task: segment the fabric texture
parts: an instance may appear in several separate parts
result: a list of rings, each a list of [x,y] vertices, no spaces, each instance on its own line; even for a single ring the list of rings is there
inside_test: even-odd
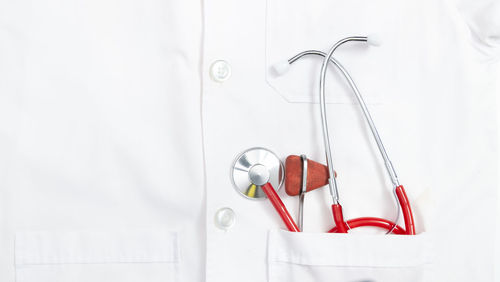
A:
[[[68,0],[0,0],[0,282],[45,282],[268,281],[457,281],[500,281],[498,200],[499,168],[498,102],[500,14],[498,0],[348,0],[256,0],[252,1]],[[318,97],[319,57],[307,57],[291,65],[287,73],[277,76],[272,67],[307,49],[325,51],[345,36],[373,34],[382,39],[379,48],[356,42],[338,48],[334,57],[346,67],[359,87],[413,208],[417,234],[414,238],[384,235],[384,230],[361,228],[346,235],[325,233],[333,227],[329,189],[319,188],[305,194],[304,233],[289,233],[268,200],[248,200],[234,189],[229,170],[238,154],[252,147],[266,147],[284,161],[288,155],[306,154],[309,159],[325,164]],[[336,69],[328,69],[326,88],[327,114],[340,199],[346,219],[367,216],[395,219],[398,214],[391,183],[354,96]],[[283,188],[277,191],[293,217],[297,219],[299,197],[289,197]],[[220,209],[227,211],[221,219],[215,216]]]

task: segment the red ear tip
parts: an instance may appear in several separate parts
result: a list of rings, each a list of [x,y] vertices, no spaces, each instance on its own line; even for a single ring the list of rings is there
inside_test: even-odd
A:
[[[300,156],[292,155],[287,157],[285,164],[285,189],[287,194],[291,196],[298,195],[300,190],[302,186],[302,161]],[[328,180],[329,176],[328,169],[325,165],[308,159],[307,184],[306,191],[310,191],[321,187],[328,184]],[[336,178],[336,172],[335,175]]]

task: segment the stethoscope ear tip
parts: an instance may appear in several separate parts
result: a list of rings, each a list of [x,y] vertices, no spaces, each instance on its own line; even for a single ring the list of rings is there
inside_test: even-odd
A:
[[[382,43],[382,39],[376,34],[371,34],[367,36],[367,43],[372,46],[380,46]]]
[[[290,68],[290,64],[287,59],[282,61],[278,62],[271,66],[271,69],[274,75],[277,76],[281,76],[288,72]]]

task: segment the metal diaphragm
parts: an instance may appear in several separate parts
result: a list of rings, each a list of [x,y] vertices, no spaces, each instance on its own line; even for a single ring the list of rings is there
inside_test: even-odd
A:
[[[232,167],[231,176],[234,188],[246,198],[255,199],[262,199],[266,198],[266,194],[262,191],[261,186],[269,182],[277,192],[281,187],[284,180],[284,166],[278,156],[268,149],[257,147],[246,150],[239,155],[238,155]]]

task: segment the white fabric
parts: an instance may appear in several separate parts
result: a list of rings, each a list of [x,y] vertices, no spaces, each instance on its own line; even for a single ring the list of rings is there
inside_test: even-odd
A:
[[[289,232],[272,230],[269,237],[269,281],[328,281],[332,279],[340,281],[432,281],[432,245],[426,233],[415,236],[390,236],[351,234],[314,234],[308,233],[294,234]]]
[[[458,9],[467,23],[473,35],[480,41],[488,46],[496,47],[500,46],[500,17],[497,16],[500,12],[500,2],[493,0],[479,0],[475,1],[461,0],[456,0]]]
[[[135,281],[343,281],[500,281],[498,201],[498,128],[499,34],[498,0],[408,0],[364,0],[342,1],[321,0],[187,1],[134,0],[85,1],[63,0],[0,0],[0,282],[90,281],[96,282]],[[319,59],[314,57],[295,62],[287,73],[277,77],[271,67],[305,49],[326,50],[343,36],[372,34],[379,36],[383,44],[377,47],[355,42],[339,49],[335,56],[352,74],[367,102],[380,133],[413,206],[418,235],[413,238],[384,235],[381,230],[359,229],[347,235],[323,233],[332,227],[329,193],[325,187],[306,194],[304,234],[289,234],[269,202],[248,200],[233,190],[229,172],[236,155],[250,147],[268,147],[284,160],[289,154],[305,154],[311,159],[325,163],[317,99]],[[345,217],[376,216],[391,219],[397,216],[391,186],[359,108],[344,81],[332,67],[327,77],[328,114],[340,195]],[[210,66],[219,59],[231,66],[231,76],[223,82],[212,81]],[[215,213],[226,206],[234,211],[234,224],[226,230],[217,227]],[[298,199],[278,191],[291,213],[296,218]]]
[[[163,230],[153,230],[99,231],[46,232],[21,232],[17,235],[15,244],[16,258],[16,280],[21,282],[92,281],[178,281],[178,268],[179,258],[176,233]]]

